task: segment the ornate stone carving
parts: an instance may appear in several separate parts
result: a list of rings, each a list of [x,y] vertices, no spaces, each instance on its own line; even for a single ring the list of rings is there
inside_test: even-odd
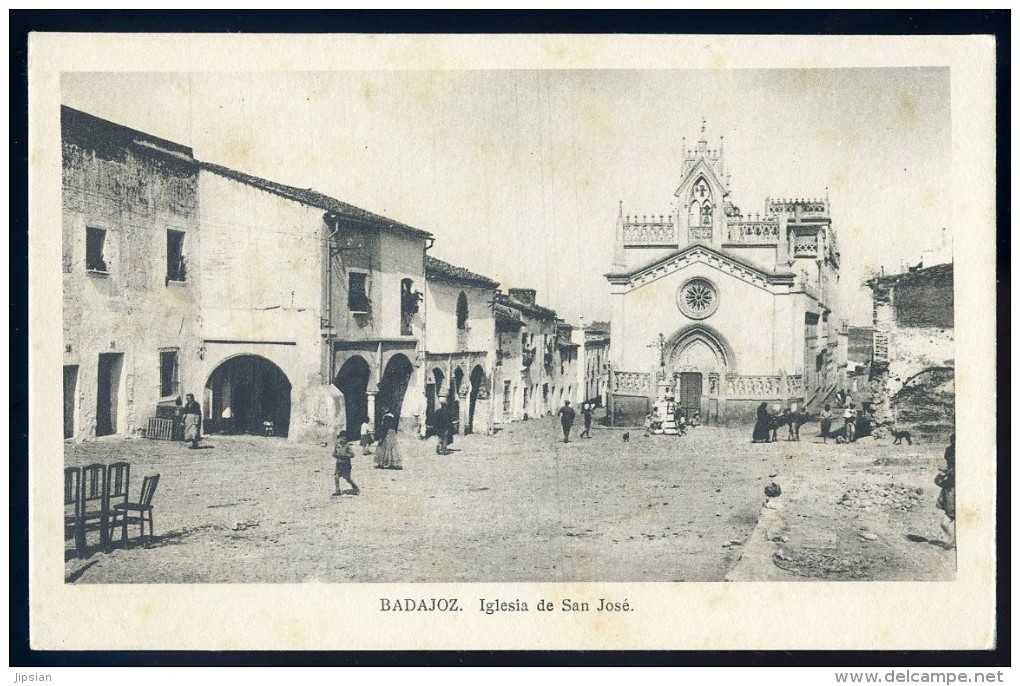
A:
[[[614,392],[620,394],[627,395],[646,396],[650,395],[651,385],[651,375],[648,373],[630,372],[614,372],[615,385]]]
[[[803,396],[803,375],[771,376],[743,376],[731,375],[726,377],[726,390],[728,398],[737,399],[772,400]]]
[[[794,246],[794,255],[798,257],[805,256],[813,256],[817,254],[818,242],[816,235],[799,235],[795,237]]]
[[[682,313],[693,319],[704,319],[714,313],[718,307],[719,301],[718,291],[712,283],[705,278],[697,277],[686,281],[677,291],[677,304]]]
[[[779,221],[773,217],[758,221],[735,221],[727,224],[728,232],[728,240],[732,242],[752,243],[775,242],[779,240]]]
[[[712,227],[709,225],[700,225],[691,227],[689,232],[691,240],[703,240],[710,241],[712,238]]]
[[[623,239],[625,244],[645,245],[652,244],[662,244],[667,245],[676,243],[675,225],[663,215],[659,215],[659,221],[655,221],[654,215],[651,222],[646,220],[638,221],[636,217],[632,221],[629,216],[623,225]]]

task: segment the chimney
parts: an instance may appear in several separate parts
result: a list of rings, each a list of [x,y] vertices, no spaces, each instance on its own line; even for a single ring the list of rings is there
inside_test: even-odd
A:
[[[512,288],[508,290],[510,297],[520,302],[531,305],[534,305],[536,300],[536,289],[520,288]]]

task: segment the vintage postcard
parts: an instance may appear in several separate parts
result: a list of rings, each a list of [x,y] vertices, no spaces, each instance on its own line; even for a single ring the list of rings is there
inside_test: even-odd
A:
[[[994,646],[995,326],[994,40],[986,37],[36,35],[30,37],[31,285],[31,642],[35,649],[962,649]],[[63,479],[63,548],[56,535]]]

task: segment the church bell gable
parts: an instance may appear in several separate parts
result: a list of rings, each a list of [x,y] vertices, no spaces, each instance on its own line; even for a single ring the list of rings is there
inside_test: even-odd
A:
[[[728,184],[723,181],[725,177],[722,138],[718,149],[709,149],[705,134],[705,122],[703,122],[700,139],[694,149],[687,149],[685,139],[683,147],[682,176],[679,186],[675,192],[677,203],[676,221],[681,245],[697,242],[720,246],[724,239],[725,222],[724,211],[727,202]]]
[[[677,223],[682,244],[697,242],[720,245],[723,238],[725,199],[727,195],[726,189],[711,166],[704,160],[700,160],[690,168],[675,193],[677,200]]]

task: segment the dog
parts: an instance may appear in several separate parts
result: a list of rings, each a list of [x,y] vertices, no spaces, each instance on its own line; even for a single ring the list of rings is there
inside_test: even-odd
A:
[[[625,443],[629,442],[630,438],[630,432],[628,431],[623,433],[622,438],[623,442]]]
[[[893,442],[894,445],[900,445],[905,438],[908,445],[912,445],[911,433],[906,430],[894,430],[892,433],[895,440]]]

